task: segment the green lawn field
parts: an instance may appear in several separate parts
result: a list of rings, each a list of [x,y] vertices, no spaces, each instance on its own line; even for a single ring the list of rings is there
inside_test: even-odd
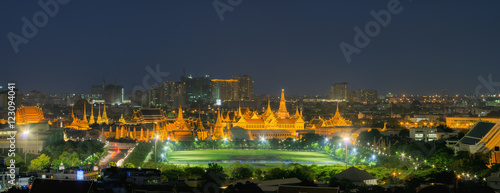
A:
[[[179,151],[170,152],[168,156],[170,163],[205,163],[209,162],[222,163],[227,163],[238,162],[263,165],[276,164],[282,164],[285,162],[308,164],[342,164],[342,163],[325,154],[316,152],[297,151],[277,150],[258,150],[254,149],[248,150],[242,150],[232,149],[226,150],[201,150]]]

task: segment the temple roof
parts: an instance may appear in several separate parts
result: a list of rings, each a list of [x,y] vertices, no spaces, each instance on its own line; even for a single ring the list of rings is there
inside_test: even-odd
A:
[[[479,121],[474,126],[459,142],[460,143],[471,145],[475,145],[477,143],[494,127],[495,123],[494,123]]]
[[[360,169],[353,167],[351,167],[333,176],[336,178],[341,179],[347,179],[353,182],[362,182],[365,180],[372,180],[377,179],[377,178],[371,175],[371,174],[364,170],[360,170]]]

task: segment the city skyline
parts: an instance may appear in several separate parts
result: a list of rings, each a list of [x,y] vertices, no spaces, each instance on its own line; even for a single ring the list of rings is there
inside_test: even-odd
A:
[[[103,77],[110,83],[117,82],[126,88],[128,93],[147,73],[144,67],[159,64],[170,74],[166,80],[177,80],[186,68],[190,74],[209,74],[217,78],[225,78],[239,74],[252,74],[256,85],[255,93],[272,93],[283,88],[291,94],[327,94],[332,82],[348,82],[353,90],[362,89],[374,89],[380,92],[430,94],[446,89],[451,94],[472,94],[478,85],[482,84],[478,77],[493,74],[493,80],[497,80],[498,58],[493,52],[499,48],[500,39],[496,36],[500,29],[494,24],[500,13],[495,11],[498,3],[469,4],[465,1],[454,1],[452,6],[445,2],[437,2],[431,5],[420,1],[400,1],[402,11],[391,16],[390,23],[379,32],[359,54],[352,54],[350,64],[338,45],[343,42],[352,45],[356,34],[355,27],[364,28],[365,24],[375,20],[370,11],[378,12],[387,9],[387,2],[346,2],[341,5],[333,2],[322,2],[315,4],[298,1],[289,1],[285,4],[276,2],[245,1],[223,14],[225,20],[221,21],[212,2],[202,3],[179,2],[175,4],[167,2],[153,2],[140,4],[100,2],[98,6],[91,2],[71,2],[59,5],[57,13],[47,21],[27,43],[20,43],[16,53],[7,35],[11,33],[22,35],[23,17],[30,18],[43,9],[36,3],[10,2],[8,6],[2,6],[1,17],[3,37],[0,46],[0,61],[9,73],[2,78],[2,85],[14,79],[22,91],[38,90],[50,93],[59,93],[66,91],[78,93],[87,92],[90,85],[101,82]],[[113,13],[109,13],[108,7],[113,7]],[[417,11],[425,8],[427,13]]]

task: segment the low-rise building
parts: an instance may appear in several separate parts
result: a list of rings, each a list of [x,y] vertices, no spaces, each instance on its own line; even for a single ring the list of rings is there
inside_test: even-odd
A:
[[[356,185],[377,185],[377,181],[378,179],[370,174],[365,170],[361,170],[357,168],[353,167],[351,167],[333,176],[338,179],[348,179]]]
[[[497,123],[500,119],[500,118],[495,118],[475,117],[446,117],[446,126],[450,128],[461,129],[470,129],[479,121],[494,123]]]
[[[409,131],[409,137],[415,140],[416,141],[421,141],[425,142],[434,141],[438,139],[438,135],[437,128],[430,128],[424,127],[421,127],[417,128],[410,128]]]
[[[46,172],[40,172],[38,173],[38,177],[44,179],[65,180],[96,180],[100,172],[91,170],[70,169],[65,169],[67,170],[53,170]],[[82,176],[77,176],[80,174]]]
[[[499,192],[500,190],[500,172],[492,172],[490,176],[486,178],[487,184],[487,185],[495,190],[495,192]]]

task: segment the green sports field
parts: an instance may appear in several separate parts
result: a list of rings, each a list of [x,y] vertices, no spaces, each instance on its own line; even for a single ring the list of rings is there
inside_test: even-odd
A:
[[[342,163],[325,154],[316,152],[302,151],[269,150],[257,150],[253,149],[249,150],[241,150],[232,149],[228,150],[202,150],[178,151],[170,152],[168,156],[170,163],[179,164],[188,164],[206,163],[210,162],[213,163],[228,163],[226,164],[237,162],[260,165],[271,165],[287,163],[314,164],[322,165],[329,164],[342,164]]]

